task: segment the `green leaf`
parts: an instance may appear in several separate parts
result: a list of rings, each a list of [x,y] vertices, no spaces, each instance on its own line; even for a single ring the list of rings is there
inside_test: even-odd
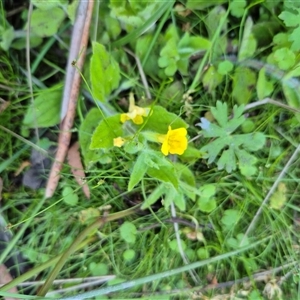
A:
[[[294,66],[296,57],[293,51],[292,51],[286,47],[284,47],[279,49],[274,52],[274,58],[277,63],[279,68],[283,70],[287,70],[293,67]],[[299,32],[300,34],[300,31]]]
[[[300,49],[300,43],[299,38],[300,30],[300,26],[293,30],[294,31],[290,34],[289,39],[289,40],[293,42],[291,46],[291,50],[295,51],[299,51]]]
[[[112,56],[106,51],[104,46],[98,43],[93,42],[92,46],[93,50],[93,54],[91,60],[90,74],[93,96],[99,100],[105,103],[107,95],[108,97],[111,92],[119,86],[120,78],[120,71],[119,66]]]
[[[299,16],[299,14],[297,15],[288,11],[283,11],[278,17],[283,20],[285,25],[288,27],[295,27],[299,25],[300,25]]]
[[[207,151],[207,154],[204,154],[203,157],[206,158],[208,157],[208,164],[209,164],[215,161],[216,158],[221,151],[228,143],[228,137],[222,137],[224,138],[219,138],[208,144],[200,149],[200,151],[206,153]]]
[[[5,51],[7,51],[10,47],[11,44],[15,37],[15,32],[13,27],[11,26],[10,26],[3,31],[1,29],[1,39],[2,39],[0,43],[0,47]]]
[[[256,40],[252,32],[253,24],[253,20],[249,17],[248,17],[245,24],[242,40],[240,48],[238,55],[238,61],[242,61],[253,56],[256,50],[257,44]]]
[[[162,134],[166,134],[168,130],[168,126],[171,126],[173,130],[174,129],[182,127],[186,128],[188,127],[187,123],[182,120],[178,115],[169,112],[164,108],[160,106],[154,106],[152,111],[151,109],[151,111],[150,116],[147,118],[144,126],[143,129],[155,132]]]
[[[226,127],[228,118],[228,108],[226,103],[224,102],[223,104],[221,101],[217,101],[215,109],[214,107],[211,108],[211,112],[221,127]]]
[[[279,182],[277,189],[273,194],[270,199],[270,204],[269,206],[274,209],[279,210],[283,207],[287,200],[287,196],[286,195],[287,189],[285,184],[281,182],[280,184]]]
[[[260,100],[261,100],[268,96],[274,91],[274,87],[272,82],[268,81],[266,77],[266,72],[265,67],[264,67],[260,69],[258,78],[257,82],[256,87],[258,98]]]
[[[253,95],[253,87],[255,87],[257,81],[256,80],[256,76],[255,72],[245,67],[237,67],[235,70],[233,77],[233,90],[232,95],[235,100],[240,104],[247,104]]]
[[[236,154],[238,158],[239,162],[239,168],[241,172],[244,176],[251,176],[255,174],[257,170],[257,168],[253,165],[255,165],[257,161],[256,157],[252,155],[246,151],[241,149],[236,149]]]
[[[54,35],[57,33],[58,29],[65,17],[65,13],[62,8],[58,7],[53,7],[52,9],[48,10],[37,9],[33,10],[31,18],[30,27],[31,34],[36,35],[40,37],[49,37]]]
[[[210,66],[206,71],[203,76],[202,80],[203,86],[207,89],[209,93],[211,93],[215,90],[217,86],[221,84],[223,79],[223,75],[222,75],[218,72],[216,70],[214,66]]]
[[[49,10],[59,6],[61,4],[57,1],[53,1],[37,0],[33,0],[31,1],[33,5],[42,10]]]
[[[89,265],[89,271],[90,271],[92,276],[103,276],[108,274],[109,270],[107,264],[101,263],[91,262]]]
[[[112,148],[113,146],[113,139],[123,135],[123,131],[122,126],[120,122],[120,114],[118,114],[113,116],[105,118],[106,119],[101,120],[99,124],[96,128],[92,136],[91,140],[90,149],[108,148]]]
[[[265,144],[266,140],[266,136],[262,133],[260,132],[256,132],[249,135],[245,135],[244,134],[245,138],[243,141],[243,145],[246,150],[252,151],[256,151],[263,148]]]
[[[240,214],[238,210],[230,209],[226,210],[225,211],[223,217],[222,216],[221,221],[224,226],[226,230],[232,230],[235,225],[237,224],[240,219]]]
[[[238,18],[243,16],[247,2],[244,0],[234,0],[230,2],[230,12],[233,16]]]
[[[131,191],[143,178],[146,172],[148,167],[145,161],[145,158],[147,158],[147,154],[145,153],[141,153],[138,157],[134,165],[133,169],[131,173],[130,178],[128,185],[128,191]]]
[[[216,189],[215,185],[211,184],[206,184],[202,186],[201,186],[199,190],[201,194],[201,196],[206,197],[204,198],[209,198],[215,195],[216,191]]]
[[[226,75],[230,72],[232,71],[234,66],[232,62],[228,60],[223,60],[225,61],[220,62],[218,66],[218,70],[217,68],[218,73],[222,75]]]
[[[23,121],[23,125],[30,128],[34,128],[39,127],[39,128],[46,127],[50,127],[55,125],[60,122],[60,115],[62,92],[62,88],[52,88],[50,89],[42,90],[39,94],[34,100],[34,101],[28,108]]]
[[[77,205],[78,201],[78,196],[71,187],[67,186],[65,187],[64,188],[62,192],[63,200],[67,205],[73,206]]]
[[[165,185],[167,184],[162,183],[161,184],[157,186],[147,198],[143,205],[142,204],[141,209],[145,209],[149,208],[149,207],[160,199],[165,192],[169,190],[170,186]]]
[[[83,121],[80,126],[78,134],[79,134],[79,140],[82,156],[83,154],[84,162],[85,166],[89,168],[91,165],[100,160],[103,155],[103,151],[101,150],[91,150],[90,147],[91,140],[92,134],[94,131],[97,125],[102,118],[102,114],[98,108],[92,108],[88,113]]]
[[[197,204],[200,210],[201,211],[206,213],[210,213],[212,211],[217,207],[216,200],[214,198],[206,197],[201,197],[197,200]]]
[[[131,262],[136,257],[136,253],[135,250],[131,249],[126,249],[123,253],[123,259],[127,262]]]
[[[172,202],[175,206],[179,208],[179,210],[184,211],[186,210],[186,201],[184,196],[182,192],[177,190],[173,188],[170,188],[166,194],[165,198],[163,202],[165,208],[168,209]]]
[[[175,239],[171,241],[170,240],[169,245],[170,249],[178,253],[180,253],[178,246],[178,243],[176,239]],[[185,242],[181,239],[180,238],[180,242],[182,250],[185,250],[187,247]]]
[[[126,221],[120,226],[120,235],[122,239],[126,242],[131,244],[135,242],[136,241],[136,237],[137,231],[136,227],[133,223]]]
[[[224,169],[229,173],[236,169],[236,160],[234,151],[234,147],[230,146],[227,150],[224,150],[221,156],[218,161],[217,165],[219,170],[223,170]]]

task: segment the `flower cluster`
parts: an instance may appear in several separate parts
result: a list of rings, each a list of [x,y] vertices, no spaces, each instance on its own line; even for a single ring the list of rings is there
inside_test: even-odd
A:
[[[135,124],[139,125],[143,123],[143,117],[147,117],[149,115],[150,109],[148,108],[143,108],[136,105],[135,104],[134,97],[132,93],[130,93],[129,102],[129,109],[128,113],[125,113],[121,114],[120,119],[122,123],[124,123],[129,120],[132,120]]]
[[[182,155],[187,148],[188,143],[187,136],[187,132],[186,128],[180,127],[182,128],[172,129],[170,125],[166,134],[161,134],[153,132],[145,132],[143,133],[147,140],[154,142],[161,143],[161,152],[166,156],[169,154],[175,154]],[[123,123],[130,120],[134,123],[138,125],[143,124],[144,118],[148,116],[150,112],[150,108],[143,108],[136,105],[135,106],[134,97],[131,92],[129,99],[129,109],[128,113],[122,113],[119,120]],[[113,143],[115,147],[122,147],[126,143],[126,139],[122,137],[114,138]]]

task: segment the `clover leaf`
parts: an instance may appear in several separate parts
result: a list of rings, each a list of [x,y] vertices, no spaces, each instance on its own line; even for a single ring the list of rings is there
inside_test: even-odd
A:
[[[221,152],[221,154],[217,163],[218,169],[221,170],[225,169],[229,174],[236,169],[237,165],[244,176],[251,176],[255,174],[258,169],[254,166],[257,162],[257,158],[253,155],[249,153],[261,149],[265,143],[265,135],[260,132],[256,132],[244,134],[232,134],[236,129],[246,121],[245,117],[243,116],[244,106],[234,106],[233,111],[233,117],[228,119],[228,113],[227,104],[217,101],[216,107],[211,109],[211,112],[218,124],[212,123],[205,118],[201,118],[201,123],[198,124],[202,129],[203,136],[209,138],[214,138],[214,140],[200,149],[200,151],[205,153],[204,158],[208,158],[208,162],[209,164],[215,161]]]

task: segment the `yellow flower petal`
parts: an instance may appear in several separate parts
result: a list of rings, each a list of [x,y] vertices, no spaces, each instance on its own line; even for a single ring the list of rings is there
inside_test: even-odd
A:
[[[114,146],[118,147],[122,147],[124,145],[125,141],[125,139],[121,137],[116,137],[118,138],[114,138],[113,141]]]
[[[166,135],[162,144],[161,151],[164,155],[173,154],[175,154],[182,155],[187,148],[188,141],[186,136],[188,131],[184,128],[179,128],[174,130],[173,131],[169,125],[169,129]]]
[[[143,117],[147,117],[150,111],[150,109],[148,108],[143,108],[135,105],[133,93],[130,93],[129,100],[129,108],[128,113],[121,114],[120,119],[122,123],[127,122],[125,121],[131,120],[136,124],[142,124],[144,120],[143,121]]]

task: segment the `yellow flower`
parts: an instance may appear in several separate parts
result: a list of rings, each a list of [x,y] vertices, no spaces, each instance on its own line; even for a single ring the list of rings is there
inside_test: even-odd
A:
[[[187,148],[188,141],[187,140],[187,130],[184,128],[180,128],[172,130],[170,125],[168,131],[166,135],[160,135],[158,139],[162,144],[161,151],[164,155],[173,154],[175,154],[182,155]]]
[[[116,137],[118,138],[114,138],[113,141],[114,146],[118,147],[122,147],[124,145],[125,141],[125,139],[121,137]]]
[[[128,113],[125,113],[121,114],[120,119],[122,123],[127,122],[125,121],[131,120],[136,124],[142,124],[143,122],[143,117],[149,116],[148,115],[151,109],[147,108],[143,108],[135,105],[134,97],[132,93],[130,93],[129,100],[129,109]]]

